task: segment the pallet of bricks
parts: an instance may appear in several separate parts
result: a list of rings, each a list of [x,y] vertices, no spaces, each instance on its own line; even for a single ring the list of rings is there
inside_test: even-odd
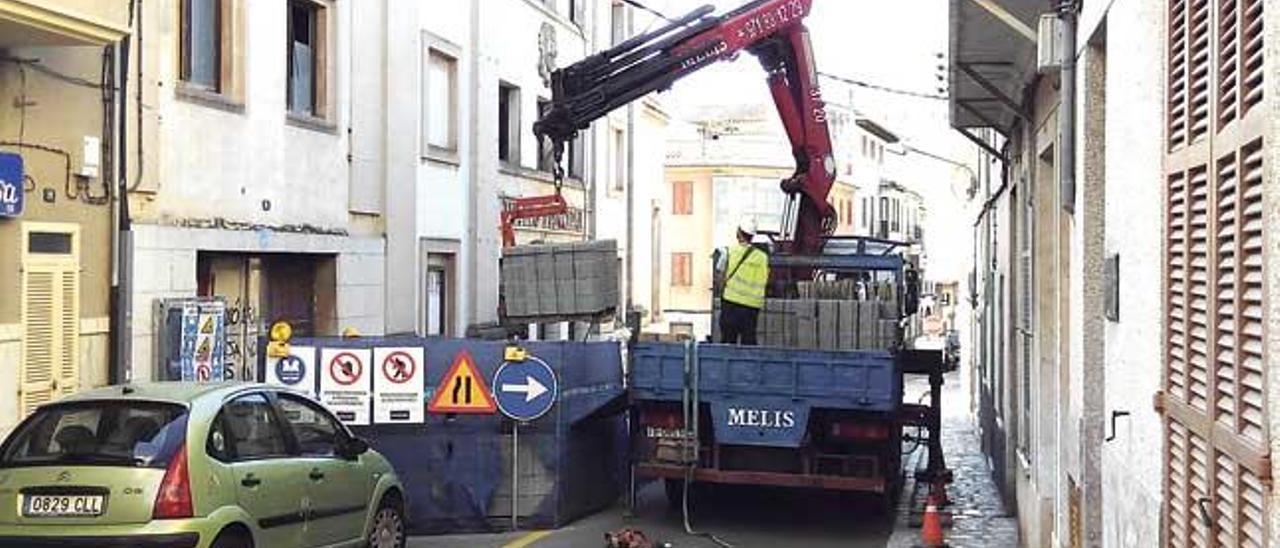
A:
[[[798,299],[767,299],[758,319],[757,338],[760,345],[823,350],[886,350],[897,344],[899,312],[895,289],[892,284],[859,283],[852,280],[798,282]]]
[[[503,296],[507,319],[512,320],[524,320],[540,322],[600,316],[610,314],[615,310],[619,295],[617,244],[615,239],[573,243],[517,246],[504,250],[500,266],[500,292]]]

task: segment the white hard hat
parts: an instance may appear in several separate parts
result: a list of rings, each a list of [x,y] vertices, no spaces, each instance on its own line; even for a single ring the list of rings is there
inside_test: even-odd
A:
[[[737,229],[741,232],[753,236],[757,233],[757,223],[754,217],[748,216],[744,216],[740,221]]]

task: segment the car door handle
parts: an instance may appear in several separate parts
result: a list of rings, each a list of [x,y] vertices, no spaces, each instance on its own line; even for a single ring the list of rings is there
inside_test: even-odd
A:
[[[319,481],[325,478],[325,474],[318,469],[312,469],[308,477],[313,481]]]
[[[252,474],[250,474],[241,479],[241,483],[243,486],[250,487],[255,487],[261,484],[263,481]]]

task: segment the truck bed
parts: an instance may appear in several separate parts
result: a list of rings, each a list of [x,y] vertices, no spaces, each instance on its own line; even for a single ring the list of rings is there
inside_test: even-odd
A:
[[[747,402],[759,398],[784,398],[813,409],[827,409],[892,413],[897,411],[901,401],[901,375],[890,352],[877,350],[834,351],[714,344],[699,344],[690,352],[696,352],[695,364],[699,367],[698,399],[703,403],[715,404],[729,400]],[[637,343],[632,357],[633,375],[632,395],[634,400],[681,401],[687,347],[681,343]]]

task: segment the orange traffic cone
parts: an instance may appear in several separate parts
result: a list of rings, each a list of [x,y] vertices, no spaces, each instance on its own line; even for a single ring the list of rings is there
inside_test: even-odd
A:
[[[935,495],[930,495],[927,500],[925,512],[923,516],[921,527],[921,546],[924,548],[938,548],[945,547],[946,545],[942,529],[941,518],[937,506]]]

